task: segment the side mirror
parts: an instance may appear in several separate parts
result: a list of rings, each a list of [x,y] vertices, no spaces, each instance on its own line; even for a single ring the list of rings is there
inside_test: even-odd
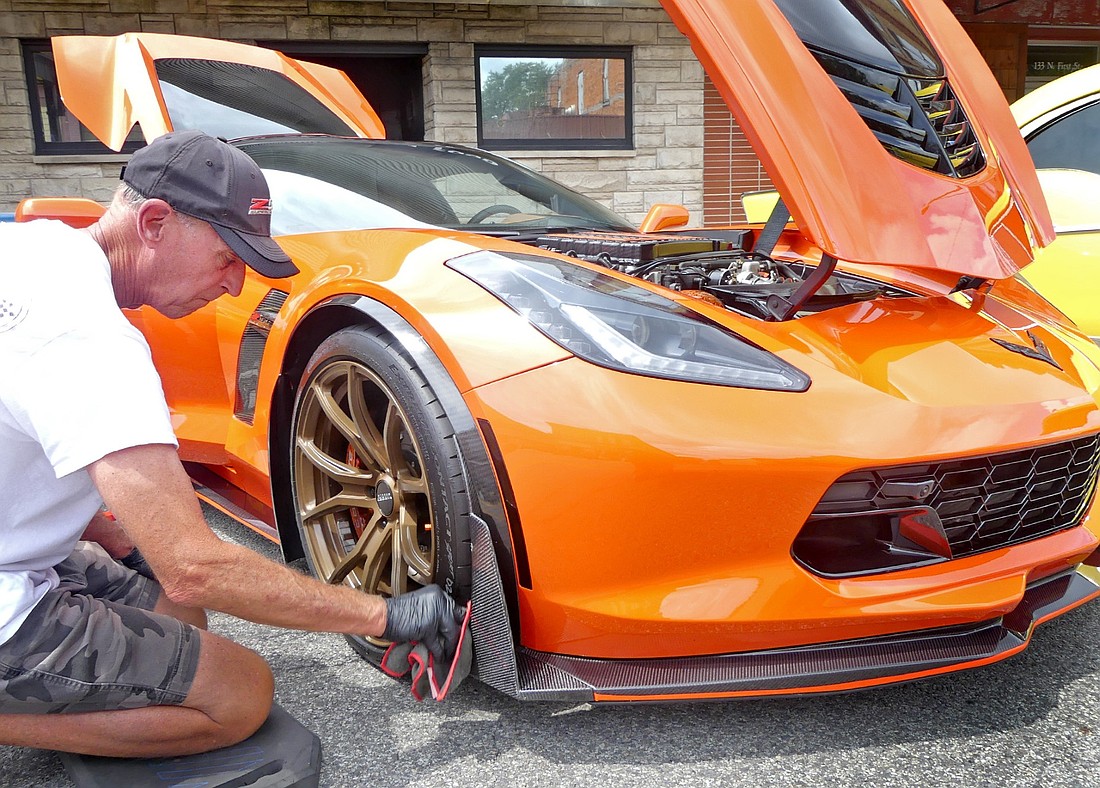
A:
[[[685,226],[691,220],[688,210],[681,205],[658,203],[651,207],[639,228],[641,232],[646,233],[657,232],[666,229]]]
[[[19,203],[15,212],[15,221],[24,222],[40,219],[57,219],[75,228],[83,228],[95,223],[105,212],[105,207],[87,198],[26,198]]]

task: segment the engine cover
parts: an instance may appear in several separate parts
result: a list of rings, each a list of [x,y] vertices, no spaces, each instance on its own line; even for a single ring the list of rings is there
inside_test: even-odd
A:
[[[601,233],[550,234],[539,237],[535,243],[539,247],[608,266],[631,266],[648,263],[663,258],[729,250],[734,247],[731,242],[701,237],[672,235],[660,236],[638,233]]]

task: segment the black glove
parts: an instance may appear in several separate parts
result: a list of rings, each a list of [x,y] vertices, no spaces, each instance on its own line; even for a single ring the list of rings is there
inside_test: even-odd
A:
[[[419,642],[426,646],[436,661],[447,666],[454,654],[464,615],[464,608],[460,608],[439,586],[431,585],[397,597],[385,598],[387,620],[383,638],[398,643]]]
[[[157,580],[151,568],[146,561],[144,557],[135,546],[127,555],[118,560],[125,566],[151,580]]]

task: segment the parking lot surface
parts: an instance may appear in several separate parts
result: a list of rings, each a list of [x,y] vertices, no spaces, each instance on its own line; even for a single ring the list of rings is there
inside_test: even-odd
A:
[[[272,629],[214,613],[210,628],[255,649],[270,661],[276,674],[278,702],[322,739],[322,786],[737,786],[840,786],[862,784],[885,786],[1100,786],[1100,650],[1095,646],[1100,604],[1094,603],[1040,627],[1030,647],[1018,656],[992,666],[912,684],[853,694],[790,699],[695,704],[612,706],[519,703],[471,680],[444,703],[415,703],[407,689],[362,662],[339,636]],[[40,750],[0,747],[0,785],[14,788],[71,785],[56,754]],[[208,509],[208,518],[222,536],[278,557],[274,546]]]

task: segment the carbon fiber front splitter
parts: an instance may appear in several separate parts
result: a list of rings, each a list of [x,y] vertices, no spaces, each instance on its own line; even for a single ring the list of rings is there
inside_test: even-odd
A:
[[[496,567],[486,527],[478,521],[472,531],[474,546],[474,616],[472,628],[479,679],[514,697],[525,700],[584,701],[659,701],[806,694],[852,690],[914,679],[994,662],[1025,648],[1036,625],[1100,596],[1100,572],[1085,565],[1029,584],[1019,606],[1005,617],[975,624],[803,647],[701,657],[611,660],[575,657],[515,648],[500,592],[490,587]]]

